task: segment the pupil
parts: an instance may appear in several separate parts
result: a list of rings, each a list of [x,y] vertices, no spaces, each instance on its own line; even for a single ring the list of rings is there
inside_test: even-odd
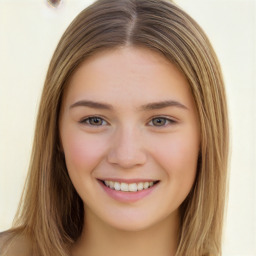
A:
[[[101,124],[101,120],[100,119],[95,117],[96,118],[91,118],[91,120],[90,120],[92,125],[100,125]]]
[[[158,119],[154,119],[153,121],[156,126],[164,125],[165,124],[165,120],[162,118],[156,118]]]

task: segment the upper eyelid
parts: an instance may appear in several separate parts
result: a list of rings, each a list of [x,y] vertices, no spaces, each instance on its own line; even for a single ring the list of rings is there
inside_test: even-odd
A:
[[[168,117],[160,116],[155,117],[151,118],[149,122],[148,123],[152,122],[154,119],[165,119],[165,120],[170,122],[171,123],[177,123],[178,121],[176,119]]]
[[[98,118],[104,121],[105,122],[107,123],[105,124],[109,124],[108,120],[107,122],[106,119],[100,116],[96,115],[93,115],[91,116],[84,117],[79,120],[79,123],[85,123],[85,121],[90,119],[91,118]]]
[[[162,115],[156,115],[152,117],[148,120],[150,121],[154,119],[160,118],[158,119],[162,118],[173,122],[178,122],[178,119],[170,116]]]

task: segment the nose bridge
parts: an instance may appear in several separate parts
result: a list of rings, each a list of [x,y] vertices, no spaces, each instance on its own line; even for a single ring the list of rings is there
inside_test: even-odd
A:
[[[123,168],[131,168],[137,165],[141,165],[145,163],[146,159],[146,153],[143,148],[142,131],[137,127],[130,125],[123,125],[115,131],[115,133],[113,136],[113,142],[110,149],[108,156],[108,161],[113,164],[116,164]]]

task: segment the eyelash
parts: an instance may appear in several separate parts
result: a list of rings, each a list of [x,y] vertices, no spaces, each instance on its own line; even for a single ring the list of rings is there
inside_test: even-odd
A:
[[[150,121],[149,123],[148,121],[149,126],[160,127],[165,127],[171,125],[173,125],[177,123],[178,122],[174,120],[166,117],[158,116],[157,117],[153,117]],[[103,117],[95,116],[91,116],[81,120],[80,123],[83,124],[93,127],[100,127],[108,124],[109,123],[102,118]],[[157,125],[153,125],[154,120],[155,121],[159,120],[164,121],[164,124]],[[101,122],[98,126],[97,124],[92,124],[91,121],[96,121],[96,119]],[[152,124],[150,124],[151,122]]]
[[[152,125],[150,126],[161,127],[165,127],[167,126],[176,124],[177,122],[175,120],[165,117],[160,116],[152,118],[150,122],[148,123],[153,123],[153,121],[158,120],[158,121],[160,120],[164,121],[164,124],[162,125]]]
[[[105,122],[105,125],[108,124],[104,119],[98,116],[91,116],[89,117],[88,117],[84,119],[81,120],[80,123],[83,124],[94,127],[99,127],[103,125],[101,124],[99,125],[95,124],[91,124],[90,121],[92,121],[94,118],[94,122],[96,119],[103,121],[101,122]]]

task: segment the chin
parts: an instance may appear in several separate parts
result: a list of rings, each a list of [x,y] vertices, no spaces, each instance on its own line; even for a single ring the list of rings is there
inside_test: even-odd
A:
[[[131,210],[124,213],[120,213],[120,215],[116,214],[108,216],[102,216],[101,220],[107,225],[117,230],[129,232],[137,232],[154,228],[158,227],[162,225],[167,225],[170,223],[174,223],[172,222],[178,223],[179,218],[179,214],[178,210],[175,210],[168,215],[166,215],[158,210],[156,212],[152,211],[151,211],[150,215],[148,211],[140,211],[142,212],[134,211],[134,212]]]

